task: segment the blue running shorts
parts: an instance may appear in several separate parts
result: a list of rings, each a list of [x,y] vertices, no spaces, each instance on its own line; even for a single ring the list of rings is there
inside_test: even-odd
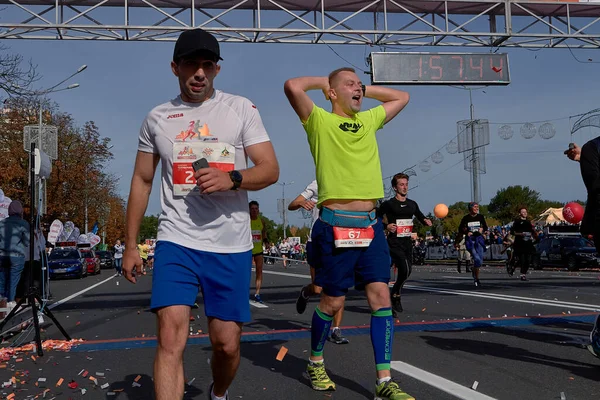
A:
[[[209,252],[191,249],[168,241],[160,241],[156,244],[152,286],[151,309],[154,313],[160,308],[175,305],[184,305],[193,306],[196,300],[198,291],[202,291],[205,308],[205,315],[225,321],[249,322],[251,318],[249,301],[252,259],[251,250],[246,252],[226,254]]]
[[[315,269],[315,284],[322,287],[326,295],[334,297],[344,296],[353,285],[358,290],[362,290],[366,284],[377,282],[389,283],[391,259],[381,220],[379,219],[373,226],[375,236],[368,247],[344,248],[336,248],[334,244],[333,227],[318,218],[313,227],[311,239],[312,239],[312,265]]]

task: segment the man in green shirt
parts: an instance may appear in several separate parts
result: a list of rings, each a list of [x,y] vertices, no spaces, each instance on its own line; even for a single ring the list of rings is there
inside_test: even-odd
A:
[[[343,306],[347,290],[353,286],[365,290],[372,311],[371,322],[371,336],[377,371],[376,398],[384,400],[407,400],[413,397],[403,392],[391,377],[390,368],[392,353],[393,321],[388,283],[390,276],[390,256],[381,221],[376,218],[375,201],[384,197],[380,161],[375,133],[405,108],[410,96],[405,92],[384,87],[364,86],[352,68],[342,68],[332,72],[328,77],[302,77],[287,80],[283,89],[304,127],[315,163],[318,186],[318,204],[320,217],[314,224],[312,234],[315,268],[315,284],[323,288],[320,302],[313,315],[311,331],[311,354],[307,370],[314,390],[335,390],[335,384],[328,376],[323,363],[323,349],[334,314]],[[308,90],[321,90],[332,104],[332,113],[315,105],[307,94]],[[374,108],[360,112],[364,97],[379,100],[382,104]]]

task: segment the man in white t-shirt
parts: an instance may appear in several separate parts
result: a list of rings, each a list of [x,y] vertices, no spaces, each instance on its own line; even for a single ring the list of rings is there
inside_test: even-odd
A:
[[[151,308],[158,318],[158,343],[154,367],[154,385],[157,400],[182,399],[184,394],[183,355],[189,332],[189,314],[200,289],[203,293],[209,335],[213,350],[211,361],[213,380],[209,389],[209,398],[220,400],[228,398],[227,390],[234,378],[240,361],[240,341],[243,323],[250,320],[249,297],[252,240],[250,230],[247,190],[261,190],[276,182],[279,175],[279,168],[271,142],[256,108],[248,99],[214,89],[213,82],[220,70],[220,47],[215,37],[200,29],[183,31],[176,43],[171,68],[179,83],[180,96],[155,108],[148,114],[141,127],[137,156],[128,201],[126,243],[136,243],[141,222],[146,210],[157,165],[161,161],[161,207],[154,264]],[[134,244],[126,247],[123,259],[123,275],[134,284],[141,273],[142,261]],[[247,156],[255,166],[248,169]],[[199,159],[201,164],[191,165]]]
[[[306,249],[307,263],[309,264],[311,277],[311,283],[303,287],[296,302],[296,309],[299,314],[304,313],[310,296],[315,295],[320,295],[322,291],[321,287],[314,284],[315,272],[312,256],[313,256],[312,245],[312,227],[319,216],[319,210],[316,206],[318,202],[318,185],[316,180],[313,180],[305,189],[302,193],[295,198],[288,206],[288,210],[293,211],[302,208],[312,213],[311,224],[311,228],[306,245]],[[328,339],[337,344],[346,344],[350,342],[342,335],[340,327],[342,319],[344,307],[343,306],[334,314],[331,334]]]

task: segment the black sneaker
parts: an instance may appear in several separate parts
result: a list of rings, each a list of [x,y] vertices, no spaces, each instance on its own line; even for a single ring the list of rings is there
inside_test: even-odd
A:
[[[481,286],[481,284],[479,280],[477,278],[475,281],[474,279],[474,284],[476,288],[480,288]]]
[[[329,338],[330,341],[337,344],[348,344],[349,342],[342,334],[341,329],[337,328],[334,328]]]
[[[457,264],[457,271],[460,275],[461,271],[461,264]]]
[[[392,310],[396,312],[397,313],[401,313],[403,312],[403,308],[401,302],[401,295],[399,294],[392,294],[391,300],[392,306]]]
[[[526,281],[528,280],[525,274],[521,274],[520,276],[520,280],[522,281]]]
[[[298,314],[302,314],[305,312],[309,298],[308,296],[305,296],[305,288],[303,287],[297,299],[296,304],[296,310]]]

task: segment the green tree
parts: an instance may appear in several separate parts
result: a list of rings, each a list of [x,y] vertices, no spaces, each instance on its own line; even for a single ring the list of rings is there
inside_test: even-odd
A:
[[[530,210],[535,210],[540,201],[540,193],[526,186],[517,185],[498,190],[495,196],[492,198],[488,207],[491,216],[504,224],[514,220],[518,212],[517,208],[522,205],[526,206]]]
[[[140,231],[139,235],[138,242],[143,239],[157,238],[158,222],[158,215],[152,215],[150,216],[144,216],[140,227]]]

